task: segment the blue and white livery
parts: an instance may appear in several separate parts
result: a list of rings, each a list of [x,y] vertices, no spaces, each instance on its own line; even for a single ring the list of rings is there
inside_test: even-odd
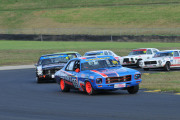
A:
[[[69,61],[65,67],[55,73],[55,78],[57,82],[60,86],[62,92],[69,92],[72,87],[81,91],[86,91],[89,95],[93,94],[97,91],[102,90],[117,90],[119,89],[124,90],[128,90],[129,94],[134,94],[138,92],[139,88],[139,84],[141,81],[141,74],[139,71],[121,66],[119,62],[112,56],[103,56],[99,55],[101,56],[92,56],[76,58]]]

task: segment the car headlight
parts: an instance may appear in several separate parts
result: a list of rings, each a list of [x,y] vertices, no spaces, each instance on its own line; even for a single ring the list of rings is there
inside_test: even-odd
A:
[[[42,75],[43,73],[42,67],[37,67],[37,73],[38,75]]]
[[[162,64],[162,61],[160,60],[157,62],[160,64]]]
[[[141,78],[141,74],[135,74],[134,78],[136,79],[134,80],[137,80]]]
[[[139,62],[139,65],[143,65],[143,62]]]
[[[96,81],[97,84],[101,84],[102,82],[102,78],[97,78]]]

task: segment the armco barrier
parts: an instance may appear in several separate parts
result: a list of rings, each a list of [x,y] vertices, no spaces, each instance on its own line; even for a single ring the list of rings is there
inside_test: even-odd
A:
[[[126,42],[180,42],[180,36],[157,36],[159,35],[151,36],[143,36],[125,35],[120,36],[102,35],[103,36],[99,35],[48,35],[40,34],[42,35],[20,34],[0,34],[0,40],[13,40],[30,41],[109,41]]]

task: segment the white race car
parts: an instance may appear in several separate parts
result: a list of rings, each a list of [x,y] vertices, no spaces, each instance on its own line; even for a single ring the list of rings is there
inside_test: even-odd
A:
[[[121,61],[120,60],[121,57],[114,53],[113,51],[109,50],[98,50],[96,51],[89,51],[84,54],[84,56],[89,56],[102,55],[110,55],[114,57],[117,61]]]
[[[157,52],[153,58],[140,61],[139,65],[145,70],[147,71],[148,70],[151,68],[163,68],[167,71],[168,71],[171,69],[169,68],[180,67],[180,50],[167,50],[165,51],[161,51]]]
[[[155,53],[159,51],[158,49],[154,48],[138,48],[140,49],[135,49],[130,52],[128,56],[125,56],[121,57],[120,61],[121,65],[133,65],[139,67],[139,63],[141,60],[148,59],[152,58],[155,54]]]

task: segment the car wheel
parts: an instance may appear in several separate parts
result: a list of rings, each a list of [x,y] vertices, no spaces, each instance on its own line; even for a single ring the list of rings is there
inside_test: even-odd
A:
[[[90,82],[86,82],[85,87],[85,89],[88,94],[89,95],[93,95],[95,92],[93,88],[92,87],[91,83]]]
[[[67,85],[63,79],[61,79],[60,82],[60,88],[62,92],[69,92],[70,91],[70,87]]]
[[[128,87],[127,90],[129,93],[130,94],[136,94],[137,93],[139,89],[139,85],[135,85],[137,86]]]
[[[36,77],[36,82],[38,83],[42,83],[42,79],[37,76]]]
[[[164,68],[166,71],[170,71],[170,64],[171,63],[167,62],[164,67]]]
[[[143,67],[144,71],[148,71],[150,69],[148,68],[144,68]]]
[[[136,67],[140,68],[139,63],[141,60],[137,60]]]

